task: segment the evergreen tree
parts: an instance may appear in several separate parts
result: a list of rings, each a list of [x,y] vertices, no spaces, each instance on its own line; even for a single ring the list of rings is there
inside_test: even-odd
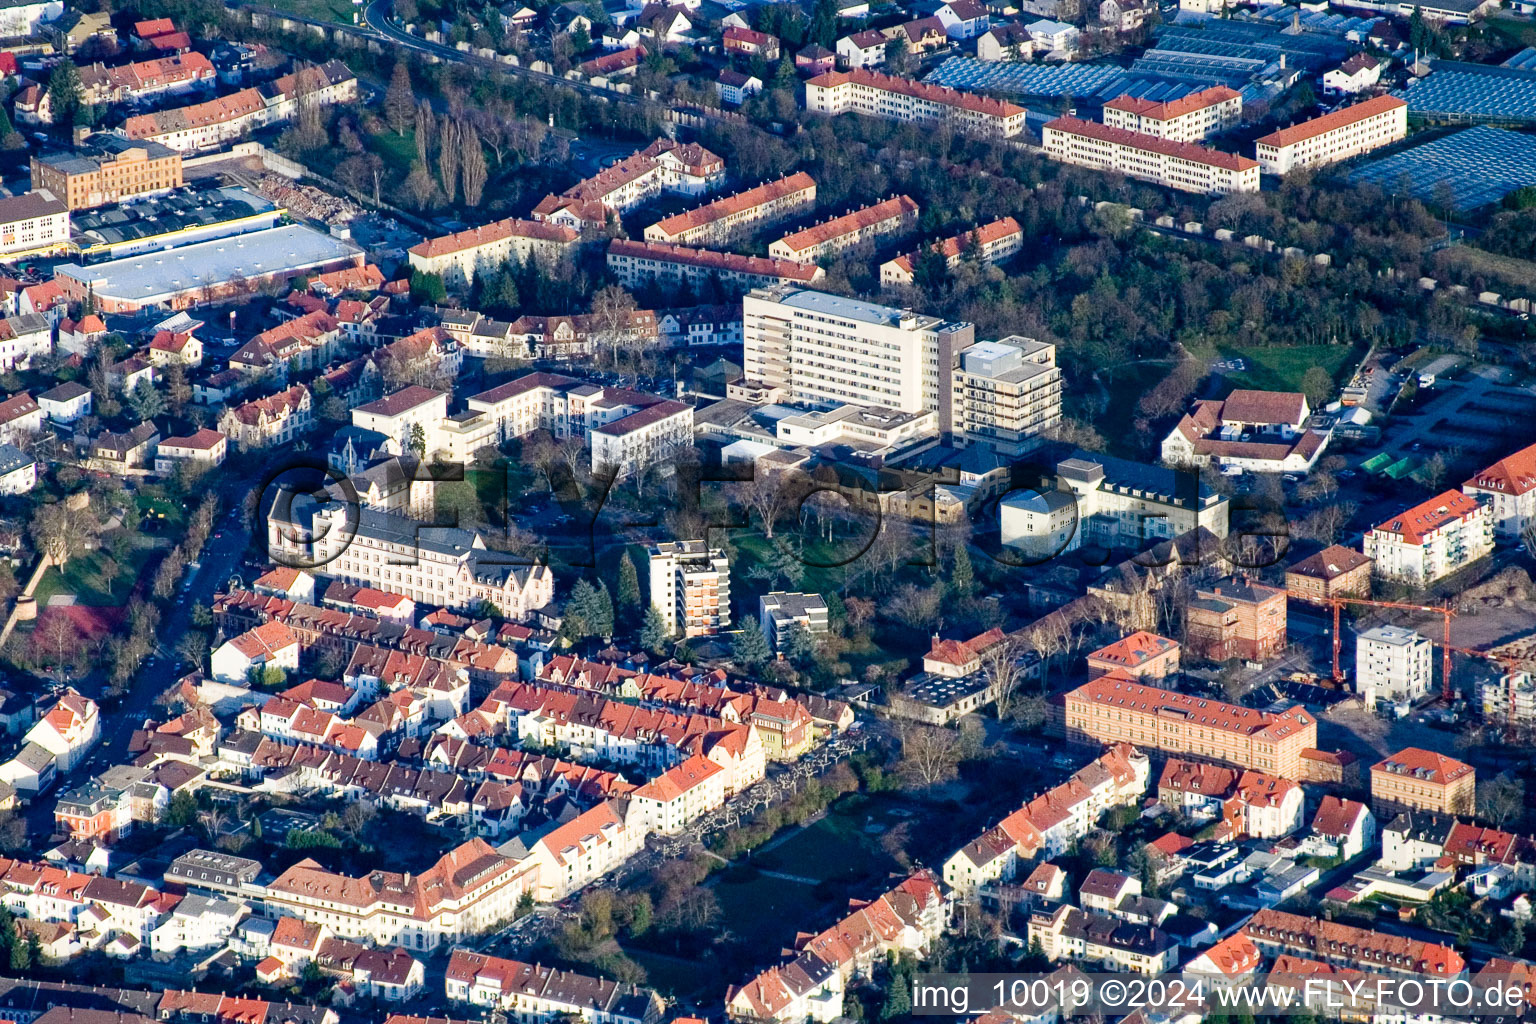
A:
[[[84,107],[79,69],[72,61],[65,59],[55,66],[50,76],[47,91],[51,109],[51,119],[54,126],[67,127],[74,126]]]
[[[412,272],[410,287],[412,300],[418,304],[441,305],[446,299],[446,290],[442,277],[438,274],[419,271]]]
[[[807,34],[809,41],[831,49],[835,41],[837,30],[837,7],[836,0],[816,0]]]
[[[737,632],[732,643],[732,658],[739,666],[749,669],[758,669],[767,663],[774,655],[760,629],[753,624]]]
[[[617,611],[620,619],[626,626],[631,626],[642,616],[640,591],[637,570],[627,550],[620,558],[616,596]]]
[[[784,657],[798,668],[805,668],[815,660],[815,638],[801,622],[793,622],[789,628],[785,637],[784,648]]]
[[[128,396],[128,401],[141,421],[148,421],[165,413],[165,399],[148,379],[142,379],[132,390]]]
[[[647,608],[644,618],[644,622],[639,635],[639,642],[646,650],[657,655],[664,654],[669,638],[665,623],[658,609],[653,605]]]
[[[615,617],[614,604],[606,583],[599,582],[592,607],[593,611],[591,623],[595,635],[602,637],[611,637],[615,631]]]
[[[968,598],[973,594],[975,583],[974,568],[969,555],[967,546],[963,542],[956,547],[950,579],[951,590],[957,597]]]
[[[395,64],[384,102],[385,117],[387,122],[396,135],[403,136],[405,131],[414,125],[415,106],[409,70],[404,59]]]
[[[592,637],[613,635],[613,607],[611,598],[604,584],[595,585],[585,579],[580,579],[573,586],[564,610],[562,633],[569,640],[576,641]]]

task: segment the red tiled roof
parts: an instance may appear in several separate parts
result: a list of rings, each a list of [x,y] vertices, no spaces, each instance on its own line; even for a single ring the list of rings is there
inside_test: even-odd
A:
[[[1104,105],[1106,109],[1121,110],[1154,120],[1168,120],[1202,109],[1240,98],[1240,93],[1226,86],[1214,86],[1185,96],[1175,100],[1159,102],[1125,95],[1113,99]]]
[[[911,80],[860,68],[844,71],[830,71],[806,81],[807,87],[831,88],[849,83],[904,95],[929,102],[962,108],[980,114],[1008,118],[1023,115],[1025,109],[1013,103],[949,88]]]
[[[1047,123],[1042,130],[1052,130],[1151,152],[1156,152],[1178,159],[1238,172],[1258,168],[1258,163],[1252,159],[1194,144],[1164,139],[1144,133],[1134,132],[1068,116],[1064,116]]]
[[[806,172],[797,172],[772,182],[768,182],[742,192],[719,198],[708,204],[664,218],[653,226],[669,235],[677,235],[689,230],[815,187],[815,181]]]
[[[1406,101],[1397,97],[1384,95],[1370,98],[1364,101],[1275,132],[1256,140],[1256,145],[1280,148],[1310,139],[1400,107],[1407,107]]]
[[[814,264],[776,258],[745,256],[739,254],[692,248],[672,243],[616,239],[610,243],[609,254],[709,268],[713,270],[778,278],[809,283],[820,275],[820,268]]]
[[[1399,535],[1405,543],[1417,545],[1422,543],[1427,535],[1451,523],[1468,517],[1480,507],[1478,500],[1457,490],[1448,490],[1375,527],[1375,532]]]
[[[1411,775],[1420,780],[1444,786],[1475,771],[1472,766],[1440,753],[1409,746],[1372,766],[1372,773]]]
[[[1178,646],[1177,642],[1142,629],[1087,655],[1088,660],[1096,660],[1129,667],[1136,667],[1164,654]]]
[[[918,204],[908,196],[900,195],[862,208],[786,236],[779,241],[797,254],[831,240],[868,227],[900,219],[917,216]]]
[[[508,218],[453,234],[427,239],[407,250],[412,254],[426,258],[431,258],[478,247],[512,237],[521,237],[554,243],[571,244],[581,237],[576,230],[567,226],[537,221]]]
[[[1474,488],[1520,496],[1536,487],[1536,443],[1505,457],[1482,471],[1464,484],[1463,488]]]

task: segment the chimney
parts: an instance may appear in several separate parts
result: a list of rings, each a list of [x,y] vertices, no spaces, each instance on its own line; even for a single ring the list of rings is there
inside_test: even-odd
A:
[[[91,134],[91,130],[85,126],[74,126],[72,133],[72,141],[75,146],[81,146]]]

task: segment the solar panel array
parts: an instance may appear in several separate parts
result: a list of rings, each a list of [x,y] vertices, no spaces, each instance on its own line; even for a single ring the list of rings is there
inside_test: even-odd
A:
[[[1303,31],[1294,33],[1288,31],[1289,22],[1252,20],[1208,19],[1196,22],[1176,22],[1157,31],[1155,46],[1159,49],[1238,56],[1269,63],[1278,61],[1283,54],[1288,65],[1311,71],[1321,71],[1334,66],[1356,48],[1341,35],[1328,32]]]
[[[1351,172],[1348,179],[1357,184],[1373,184],[1388,192],[1438,203],[1448,196],[1452,204],[1463,212],[1495,203],[1519,188],[1536,185],[1536,137],[1487,126],[1476,126],[1364,164]]]
[[[1095,98],[1103,95],[1114,83],[1127,77],[1124,69],[1116,66],[1079,64],[1049,65],[1025,63],[984,61],[976,58],[957,56],[947,59],[925,78],[927,82],[967,91],[991,91],[1019,96]],[[1111,98],[1120,93],[1110,92],[1103,98]]]
[[[1282,29],[1290,27],[1294,18],[1301,28],[1309,32],[1332,34],[1342,37],[1353,36],[1363,39],[1381,18],[1376,17],[1364,18],[1318,11],[1309,11],[1287,6],[1267,7],[1254,12],[1238,12],[1235,18],[1270,23]]]
[[[1446,120],[1468,122],[1536,123],[1536,68],[1500,67],[1434,59],[1429,75],[1396,94],[1408,100],[1410,114]]]

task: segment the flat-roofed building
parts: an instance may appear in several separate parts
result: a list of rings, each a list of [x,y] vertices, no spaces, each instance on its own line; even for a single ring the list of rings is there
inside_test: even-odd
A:
[[[660,614],[668,635],[696,636],[722,633],[730,626],[730,568],[728,556],[723,550],[709,548],[704,540],[660,542],[651,547],[649,553],[650,602]]]
[[[813,636],[828,633],[828,604],[820,594],[774,591],[759,597],[760,628],[773,651],[783,653],[788,634],[797,623]]]
[[[811,263],[852,250],[868,250],[886,241],[909,233],[915,229],[919,210],[917,203],[908,196],[901,195],[861,208],[785,236],[769,246],[769,257]]]
[[[1397,812],[1421,810],[1439,814],[1471,815],[1475,807],[1476,773],[1472,766],[1440,753],[1409,747],[1373,765],[1370,772],[1372,808],[1379,820],[1390,821]]]
[[[1157,688],[1111,673],[1067,693],[1065,700],[1065,725],[1068,738],[1075,742],[1112,743],[1125,741],[1139,747],[1254,770],[1292,780],[1302,778],[1301,751],[1316,746],[1317,722],[1301,705],[1276,713]]]
[[[1197,143],[1236,126],[1241,121],[1242,107],[1241,94],[1227,86],[1213,86],[1173,100],[1155,101],[1124,95],[1105,103],[1103,109],[1103,123],[1108,126],[1177,142]]]
[[[1433,682],[1433,655],[1431,641],[1414,630],[1392,625],[1381,625],[1359,634],[1356,641],[1356,691],[1363,699],[1368,710],[1374,710],[1379,702],[1386,701],[1407,707],[1429,696]]]
[[[973,345],[974,326],[892,307],[801,288],[782,286],[750,292],[743,300],[744,377],[772,388],[782,388],[792,401],[821,409],[847,404],[889,408],[903,412],[937,411],[940,431],[952,429],[952,371],[959,354]]]
[[[953,443],[958,447],[983,446],[1005,456],[1020,456],[1038,446],[1046,434],[1061,422],[1062,380],[1054,345],[1016,335],[996,340],[979,342],[962,352],[953,373],[952,420]]]
[[[1408,105],[1406,101],[1394,96],[1378,96],[1261,137],[1256,142],[1257,159],[1265,173],[1283,175],[1294,169],[1321,166],[1349,159],[1406,138]]]
[[[99,133],[89,137],[73,151],[45,153],[31,157],[32,189],[47,191],[73,211],[115,203],[129,197],[167,191],[183,184],[182,158],[178,152],[152,141],[132,141],[116,136]]]
[[[1259,191],[1260,165],[1252,159],[1187,142],[1180,142],[1067,116],[1048,122],[1042,129],[1043,147],[1048,157],[1075,165],[1109,171],[1183,191],[1205,194],[1224,194]]]
[[[90,296],[102,312],[127,313],[151,306],[179,309],[244,296],[306,274],[363,266],[364,252],[351,243],[300,224],[290,224],[228,238],[206,241],[162,252],[147,253],[88,266],[68,262],[55,267],[55,278],[70,301],[84,302]]]
[[[84,262],[121,258],[138,253],[276,227],[287,212],[270,201],[238,186],[213,188],[182,187],[167,194],[145,197],[105,209],[77,213],[70,219],[71,242]]]
[[[960,132],[988,137],[1011,138],[1024,130],[1025,108],[1010,102],[946,87],[880,73],[860,67],[842,71],[830,71],[807,80],[805,84],[805,106],[808,111],[832,115],[850,112],[909,123],[944,124]]]

